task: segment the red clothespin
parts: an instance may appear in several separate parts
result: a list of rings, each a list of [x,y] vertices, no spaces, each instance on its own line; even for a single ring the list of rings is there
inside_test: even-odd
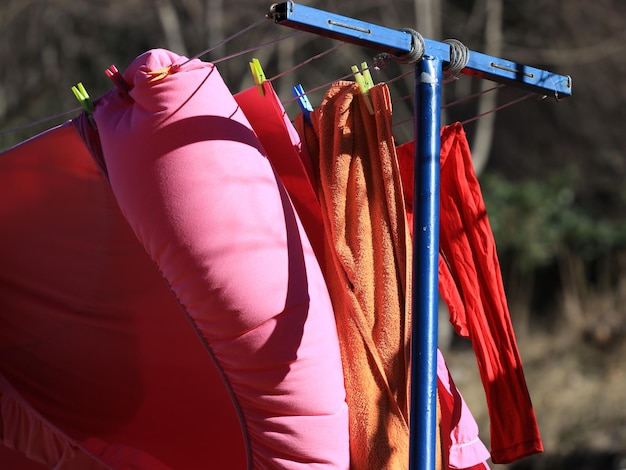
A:
[[[133,98],[129,94],[130,88],[128,84],[123,77],[115,65],[111,65],[107,70],[105,70],[106,75],[110,78],[118,89],[120,96],[131,103],[134,102]]]

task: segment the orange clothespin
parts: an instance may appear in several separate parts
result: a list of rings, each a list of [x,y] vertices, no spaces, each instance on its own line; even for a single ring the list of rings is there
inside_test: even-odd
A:
[[[153,71],[151,71],[146,74],[150,76],[149,82],[152,83],[160,80],[164,78],[175,71],[175,70],[172,65]]]
[[[266,80],[264,72],[261,66],[260,62],[257,58],[253,58],[249,65],[258,91],[260,96],[264,96],[263,84]]]
[[[361,64],[361,70],[355,65],[352,66],[351,69],[354,74],[356,82],[363,96],[365,101],[366,107],[370,115],[374,115],[374,109],[369,95],[369,91],[374,85],[373,80],[370,73],[366,61]]]

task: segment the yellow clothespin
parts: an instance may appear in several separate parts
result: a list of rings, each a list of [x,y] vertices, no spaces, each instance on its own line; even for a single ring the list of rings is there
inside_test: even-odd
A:
[[[369,94],[369,90],[374,86],[373,81],[366,62],[361,63],[362,73],[356,65],[352,65],[351,69],[354,74],[356,82],[364,98],[367,109],[370,115],[374,115],[374,109]]]
[[[249,65],[258,91],[261,96],[264,96],[263,84],[266,80],[264,72],[258,59],[257,58],[253,58]]]

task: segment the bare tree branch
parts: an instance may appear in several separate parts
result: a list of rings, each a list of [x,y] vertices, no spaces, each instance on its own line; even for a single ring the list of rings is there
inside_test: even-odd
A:
[[[417,30],[425,37],[436,39],[440,39],[441,33],[441,2],[437,0],[415,0],[414,5],[415,10],[416,26]]]
[[[492,145],[495,121],[495,114],[492,113],[485,116],[478,121],[472,145],[472,154],[475,174],[480,174],[483,170],[488,160]],[[502,30],[503,8],[502,0],[487,0],[486,5],[485,36],[485,53],[494,56],[500,56],[502,47]],[[477,114],[479,115],[495,108],[497,103],[497,91],[493,91],[482,95],[479,100]],[[481,91],[494,87],[492,83],[485,80],[481,80],[480,87]]]
[[[224,37],[224,0],[205,0],[205,21],[207,29],[206,34],[206,43],[210,46],[219,43]]]
[[[587,46],[567,49],[552,49],[548,48],[534,49],[512,45],[507,45],[506,50],[520,62],[551,64],[553,66],[568,66],[588,64],[601,61],[616,56],[623,55],[626,50],[626,30],[615,34],[612,36]]]

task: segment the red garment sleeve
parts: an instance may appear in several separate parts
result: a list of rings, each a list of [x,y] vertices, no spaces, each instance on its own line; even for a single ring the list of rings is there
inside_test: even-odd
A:
[[[463,127],[459,123],[443,128],[441,138],[441,186],[439,284],[440,293],[450,309],[450,320],[459,335],[471,338],[486,396],[491,426],[491,455],[494,463],[508,463],[543,450],[542,444],[534,411],[527,388],[507,305],[495,243],[478,181],[474,173],[470,150]],[[407,144],[397,150],[405,180],[412,179],[412,170],[406,162],[413,160],[413,144]],[[412,200],[412,188],[408,182],[404,185],[407,200]]]

